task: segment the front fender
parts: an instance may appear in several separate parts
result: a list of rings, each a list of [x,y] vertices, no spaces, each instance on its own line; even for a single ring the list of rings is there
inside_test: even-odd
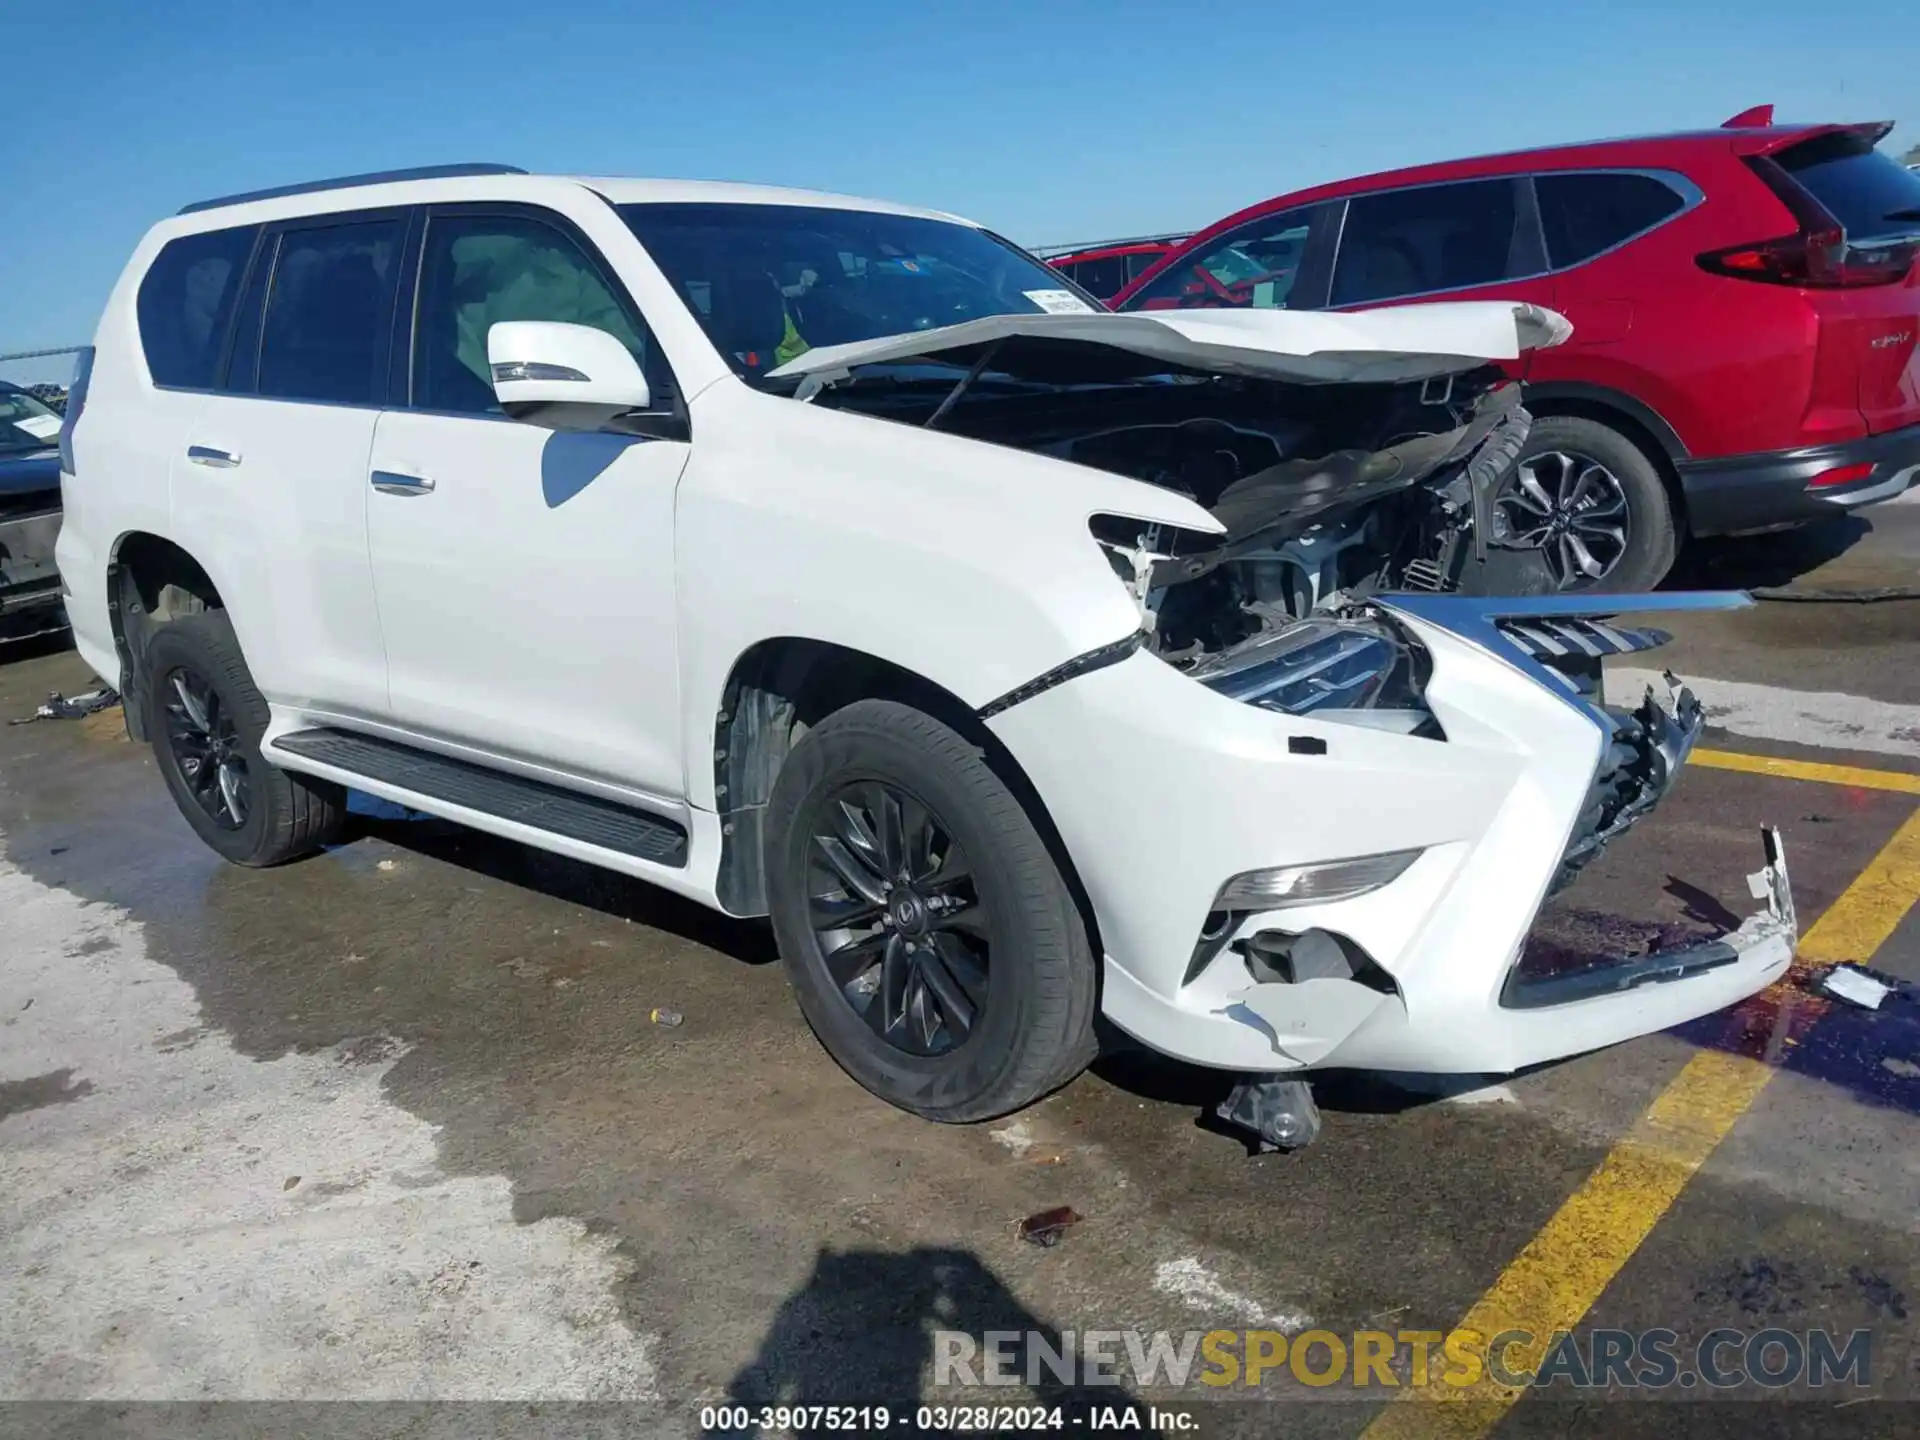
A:
[[[753,392],[743,385],[721,384],[694,402],[694,453],[679,487],[675,518],[676,601],[690,803],[713,806],[709,742],[728,675],[739,656],[768,637],[810,638],[874,656],[937,684],[975,709],[1087,651],[1124,640],[1141,626],[1140,609],[1087,530],[1090,516],[1108,511],[1205,531],[1219,528],[1199,505],[1151,485],[982,442]]]

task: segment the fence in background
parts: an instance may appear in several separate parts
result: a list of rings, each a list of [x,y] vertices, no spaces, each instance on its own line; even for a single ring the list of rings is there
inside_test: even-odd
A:
[[[45,386],[57,387],[58,396],[62,399],[71,383],[77,358],[85,346],[69,346],[0,354],[0,380],[26,388]]]

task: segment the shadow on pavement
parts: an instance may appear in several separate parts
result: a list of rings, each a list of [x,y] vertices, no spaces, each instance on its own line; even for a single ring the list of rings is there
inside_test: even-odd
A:
[[[15,628],[11,631],[5,627],[5,622],[0,622],[0,668],[69,651],[74,648],[71,633],[64,629],[47,632],[26,632],[24,622],[14,622]]]
[[[649,884],[609,870],[430,817],[406,818],[402,808],[377,801],[368,806],[354,805],[342,845],[363,837],[374,837],[415,853],[636,924],[668,932],[754,965],[773,963],[779,956],[767,922],[736,920]]]
[[[1767,534],[1696,541],[1686,546],[1675,568],[1661,588],[1671,590],[1710,588],[1783,588],[1846,555],[1873,533],[1873,526],[1865,516],[1848,514],[1796,528]]]
[[[1022,1390],[954,1381],[984,1378],[986,1336],[1004,1333],[1005,1371],[1016,1375],[1042,1407],[1062,1407],[1064,1426],[1077,1428],[1094,1407],[1119,1407],[1135,1403],[1121,1384],[1088,1384],[1069,1340],[1034,1316],[979,1257],[961,1248],[917,1248],[901,1253],[820,1250],[808,1279],[777,1310],[754,1357],[732,1378],[725,1403],[756,1413],[763,1406],[887,1407],[894,1426],[915,1422],[914,1434],[970,1430],[963,1420],[940,1425],[938,1408],[1021,1403]],[[918,1428],[915,1412],[923,1402],[935,1408],[934,1425]],[[752,1423],[716,1434],[756,1437],[768,1432]],[[949,1372],[943,1357],[961,1360],[962,1367]]]

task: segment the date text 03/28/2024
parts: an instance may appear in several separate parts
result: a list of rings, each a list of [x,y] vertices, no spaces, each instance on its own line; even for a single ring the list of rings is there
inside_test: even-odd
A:
[[[868,1432],[1001,1434],[1074,1430],[1185,1433],[1197,1428],[1196,1417],[1184,1410],[1120,1403],[1070,1411],[1059,1405],[920,1405],[911,1411],[880,1405],[711,1406],[702,1408],[698,1420],[702,1433],[719,1434]]]

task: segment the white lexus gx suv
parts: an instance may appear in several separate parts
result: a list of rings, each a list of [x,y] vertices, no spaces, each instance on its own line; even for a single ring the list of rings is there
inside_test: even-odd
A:
[[[1672,784],[1701,721],[1689,692],[1608,698],[1603,660],[1663,643],[1635,611],[1745,604],[1743,595],[1558,595],[1502,517],[1529,420],[1508,370],[1570,330],[1553,312],[1505,303],[1424,304],[1357,314],[1286,311],[1286,295],[1331,262],[1292,235],[1237,259],[1262,274],[1249,308],[1108,313],[1044,264],[972,222],[899,205],[737,185],[545,176],[479,164],[349,178],[193,204],[144,236],[111,296],[61,437],[65,515],[56,553],[79,650],[119,690],[189,825],[228,860],[265,867],[320,849],[340,834],[348,788],[635,876],[736,916],[769,916],[804,1014],[836,1061],[885,1100],[944,1122],[1002,1115],[1074,1077],[1095,1052],[1096,1017],[1167,1055],[1289,1086],[1317,1066],[1494,1073],[1614,1042],[1739,1001],[1786,969],[1795,925],[1776,839],[1754,889],[1767,907],[1732,932],[1658,954],[1530,964],[1526,940],[1540,906]]]

